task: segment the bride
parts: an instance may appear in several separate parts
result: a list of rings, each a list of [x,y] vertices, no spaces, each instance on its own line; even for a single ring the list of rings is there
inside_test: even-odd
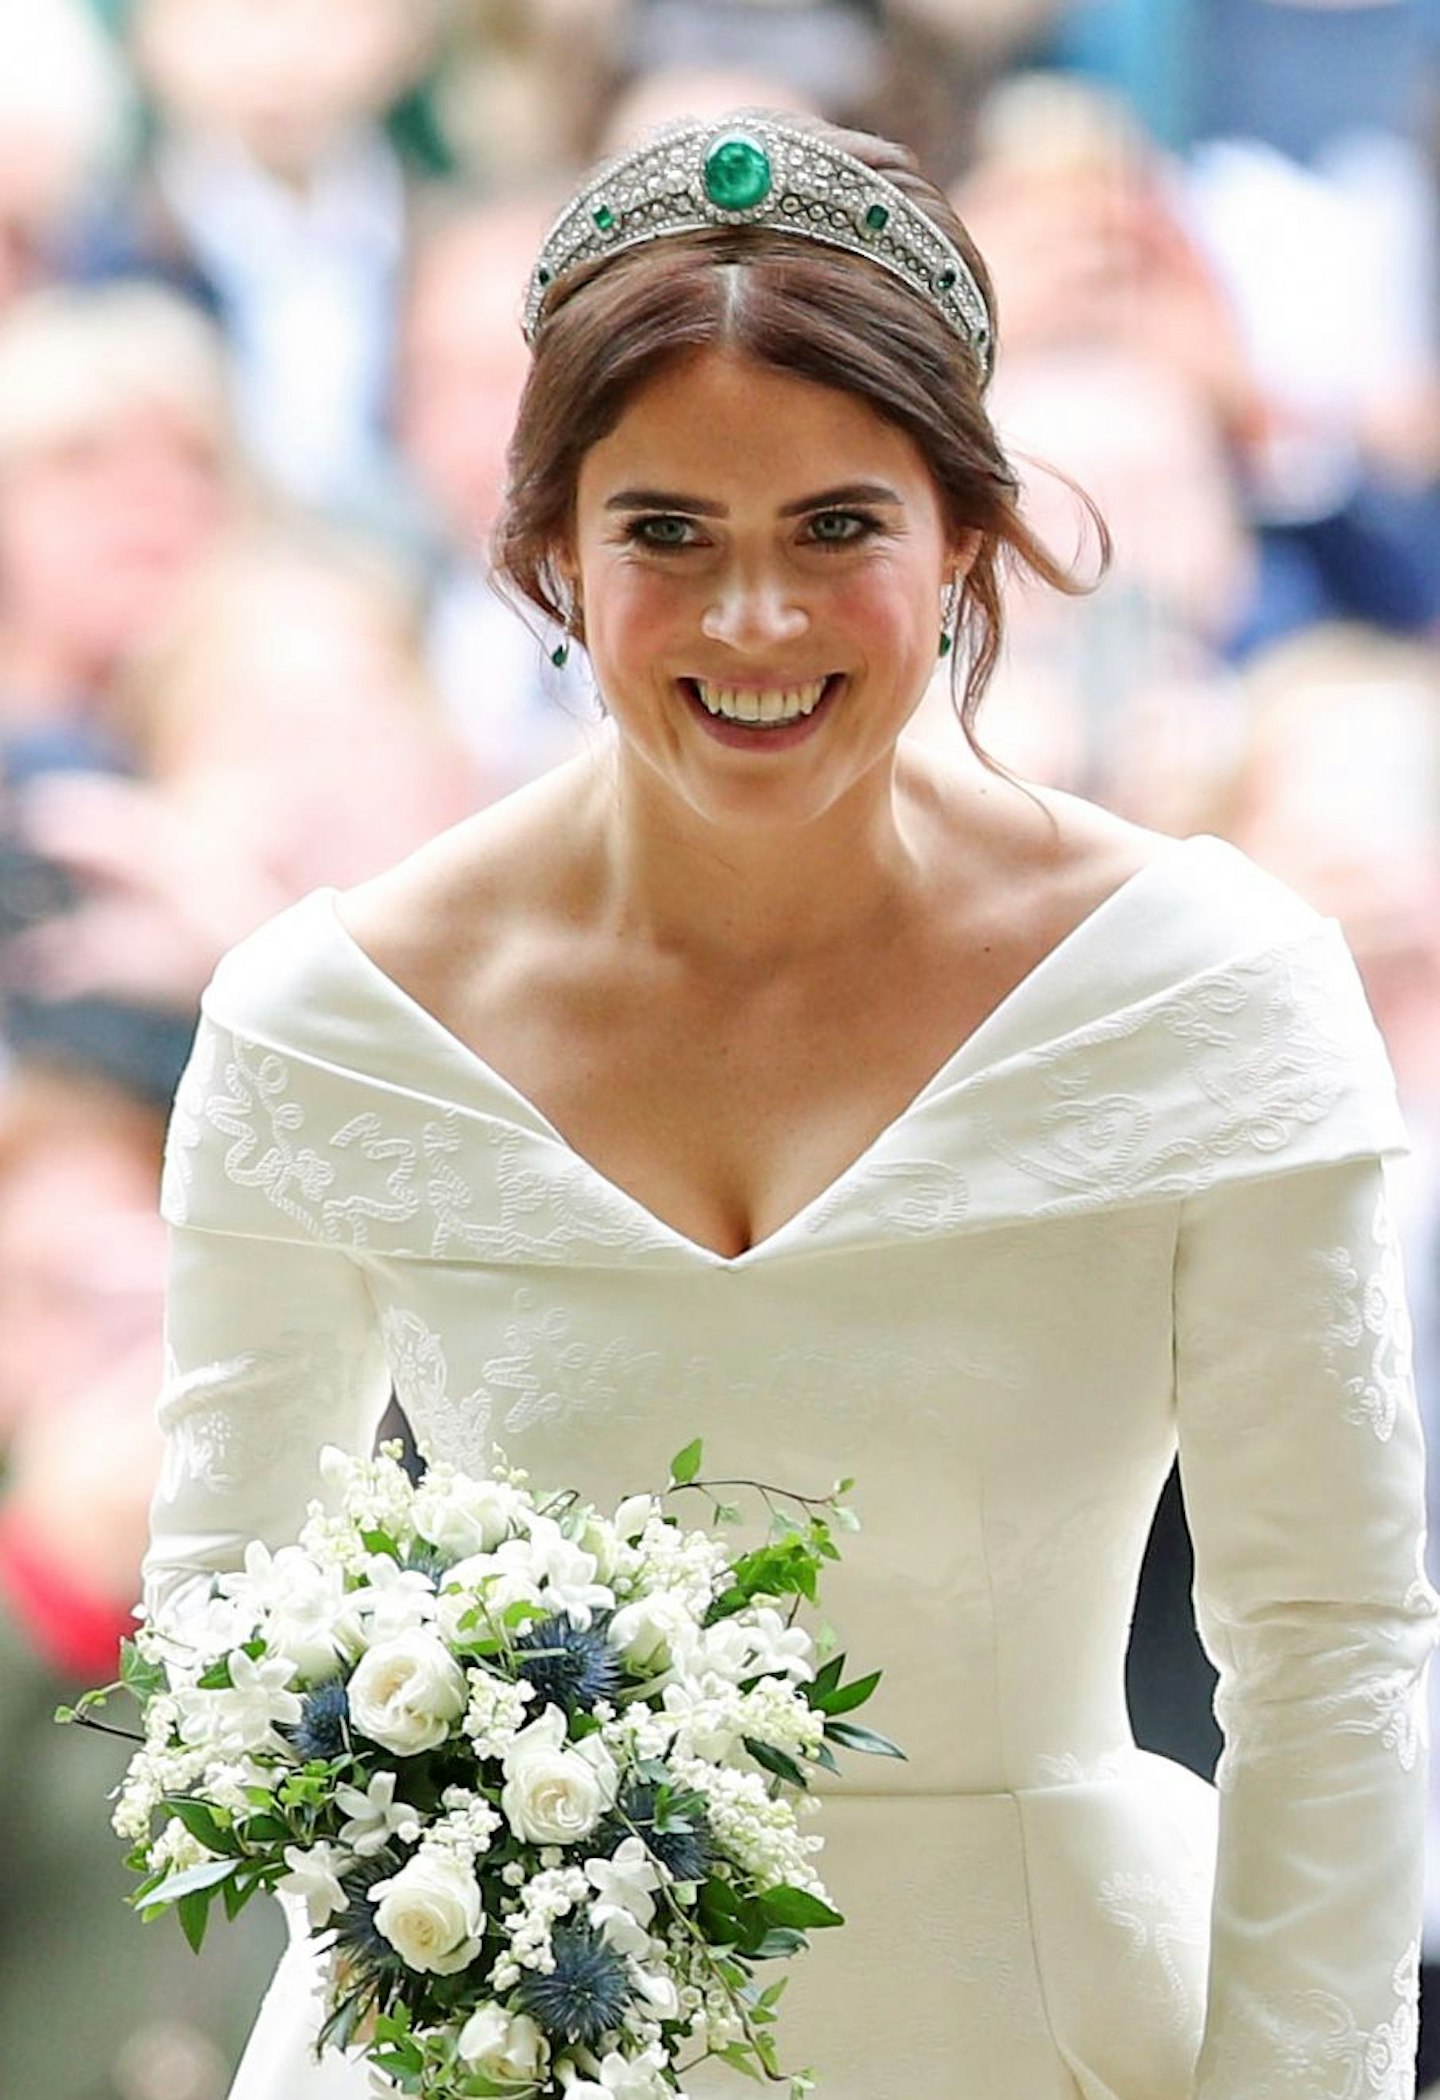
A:
[[[526,311],[535,360],[515,436],[501,568],[589,657],[608,720],[594,750],[353,892],[317,892],[239,947],[217,973],[172,1127],[164,1205],[173,1230],[165,1470],[147,1573],[151,1612],[173,1621],[252,1537],[291,1535],[315,1489],[320,1445],[368,1446],[393,1384],[426,1450],[477,1467],[492,1449],[602,1501],[663,1473],[669,1452],[698,1429],[717,1470],[858,1481],[865,1528],[827,1600],[858,1654],[886,1665],[879,1722],[910,1758],[828,1802],[827,1882],[850,1922],[797,1966],[783,2034],[831,2100],[1403,2100],[1412,2091],[1422,1775],[1416,1690],[1435,1620],[1418,1568],[1422,1464],[1381,1160],[1402,1142],[1384,1056],[1336,932],[1222,843],[1166,840],[989,769],[974,747],[974,713],[1000,641],[1002,559],[1065,580],[1028,532],[983,400],[994,349],[985,269],[939,193],[882,142],[751,113],[668,131],[595,177],[546,239]],[[1121,1666],[1148,1518],[1178,1442],[1226,1748],[1218,1792],[1132,1743]],[[242,2100],[364,2094],[362,2070],[310,2060],[312,1956],[298,1931],[239,2073]],[[905,734],[940,652],[959,665],[961,733],[947,756]]]

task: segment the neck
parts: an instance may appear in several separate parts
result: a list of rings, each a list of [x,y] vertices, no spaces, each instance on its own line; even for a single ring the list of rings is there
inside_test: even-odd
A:
[[[892,928],[922,889],[924,858],[917,839],[933,784],[902,757],[891,759],[882,777],[862,780],[847,796],[806,822],[715,823],[668,797],[655,796],[612,755],[595,780],[596,848],[591,877],[598,917],[618,936],[639,939],[683,962],[734,977],[763,976],[813,960],[869,931]]]

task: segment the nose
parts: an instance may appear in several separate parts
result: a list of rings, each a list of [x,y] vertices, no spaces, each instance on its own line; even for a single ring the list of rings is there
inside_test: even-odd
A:
[[[701,618],[701,630],[705,637],[740,652],[759,653],[804,636],[809,624],[809,614],[792,581],[770,570],[735,568],[719,581]]]

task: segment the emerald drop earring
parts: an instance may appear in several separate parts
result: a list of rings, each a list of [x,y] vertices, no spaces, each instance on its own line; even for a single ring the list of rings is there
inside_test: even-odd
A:
[[[954,630],[958,606],[959,586],[952,580],[943,593],[940,634],[937,655],[942,660],[951,654],[954,646]]]

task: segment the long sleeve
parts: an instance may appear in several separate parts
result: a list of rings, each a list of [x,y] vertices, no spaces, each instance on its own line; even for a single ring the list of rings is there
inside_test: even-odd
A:
[[[391,1388],[363,1271],[346,1250],[174,1225],[166,1320],[167,1370],[159,1411],[166,1442],[163,1471],[152,1509],[152,1543],[145,1565],[145,1601],[152,1614],[172,1623],[215,1571],[236,1565],[252,1537],[275,1545],[293,1538],[318,1487],[318,1454],[327,1442],[352,1450],[368,1450]]]
[[[1215,1708],[1225,1736],[1208,2013],[1193,2100],[1408,2099],[1412,2095],[1425,1771],[1420,1682],[1434,1636],[1435,1600],[1422,1576],[1423,1464],[1400,1267],[1378,1162],[1362,1160],[1219,1187],[1186,1204],[1176,1255],[1177,1397],[1183,1485],[1196,1547],[1196,1606],[1201,1635],[1220,1676]]]

